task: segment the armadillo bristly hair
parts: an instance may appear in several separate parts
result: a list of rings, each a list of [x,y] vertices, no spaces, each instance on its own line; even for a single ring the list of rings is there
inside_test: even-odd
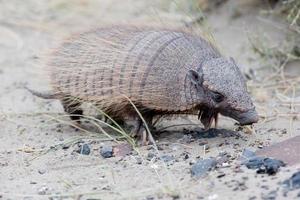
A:
[[[81,34],[77,37],[63,43],[59,50],[52,54],[49,65],[51,72],[51,76],[52,84],[57,93],[61,93],[78,98],[84,101],[93,102],[102,108],[109,110],[118,110],[122,111],[123,104],[128,104],[127,100],[123,97],[126,95],[136,104],[146,108],[160,111],[173,112],[184,111],[190,109],[194,106],[195,102],[191,93],[191,85],[186,83],[186,75],[189,70],[197,70],[204,60],[220,57],[220,53],[208,42],[202,38],[185,32],[160,29],[157,30],[148,28],[126,27],[115,27],[113,28],[102,28]]]

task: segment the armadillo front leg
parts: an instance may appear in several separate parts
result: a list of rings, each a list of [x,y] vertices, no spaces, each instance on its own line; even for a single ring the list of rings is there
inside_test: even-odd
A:
[[[65,98],[61,100],[63,107],[66,113],[70,114],[70,116],[71,120],[77,123],[77,125],[80,124],[80,119],[83,114],[83,110],[80,108],[81,104],[78,100],[67,98]]]

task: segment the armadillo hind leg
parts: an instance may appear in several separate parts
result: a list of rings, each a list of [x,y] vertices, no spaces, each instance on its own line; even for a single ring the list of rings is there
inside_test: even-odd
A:
[[[140,144],[141,142],[141,145],[146,145],[155,143],[154,142],[154,140],[151,134],[152,133],[148,133],[142,120],[138,117],[133,117],[135,118],[127,119],[126,118],[125,123],[128,128],[129,128],[130,136],[133,137],[137,137],[139,141]],[[152,128],[152,118],[145,118],[145,120],[151,131]]]
[[[71,120],[72,120],[78,124],[80,124],[80,119],[83,114],[83,110],[80,108],[81,104],[82,103],[78,100],[67,97],[66,97],[62,99],[61,102],[66,113],[70,114],[70,116]]]

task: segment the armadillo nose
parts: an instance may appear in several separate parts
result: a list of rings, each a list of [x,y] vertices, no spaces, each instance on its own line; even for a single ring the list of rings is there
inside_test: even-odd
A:
[[[253,110],[250,110],[241,114],[238,116],[240,125],[250,125],[254,123],[257,123],[259,119],[259,118],[258,114],[255,109],[251,109]]]

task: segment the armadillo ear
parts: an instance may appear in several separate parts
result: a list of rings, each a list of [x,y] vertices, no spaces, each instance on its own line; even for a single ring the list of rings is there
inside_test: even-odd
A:
[[[202,85],[203,79],[203,75],[199,73],[194,70],[189,70],[187,75],[193,84],[201,86],[199,85]]]

